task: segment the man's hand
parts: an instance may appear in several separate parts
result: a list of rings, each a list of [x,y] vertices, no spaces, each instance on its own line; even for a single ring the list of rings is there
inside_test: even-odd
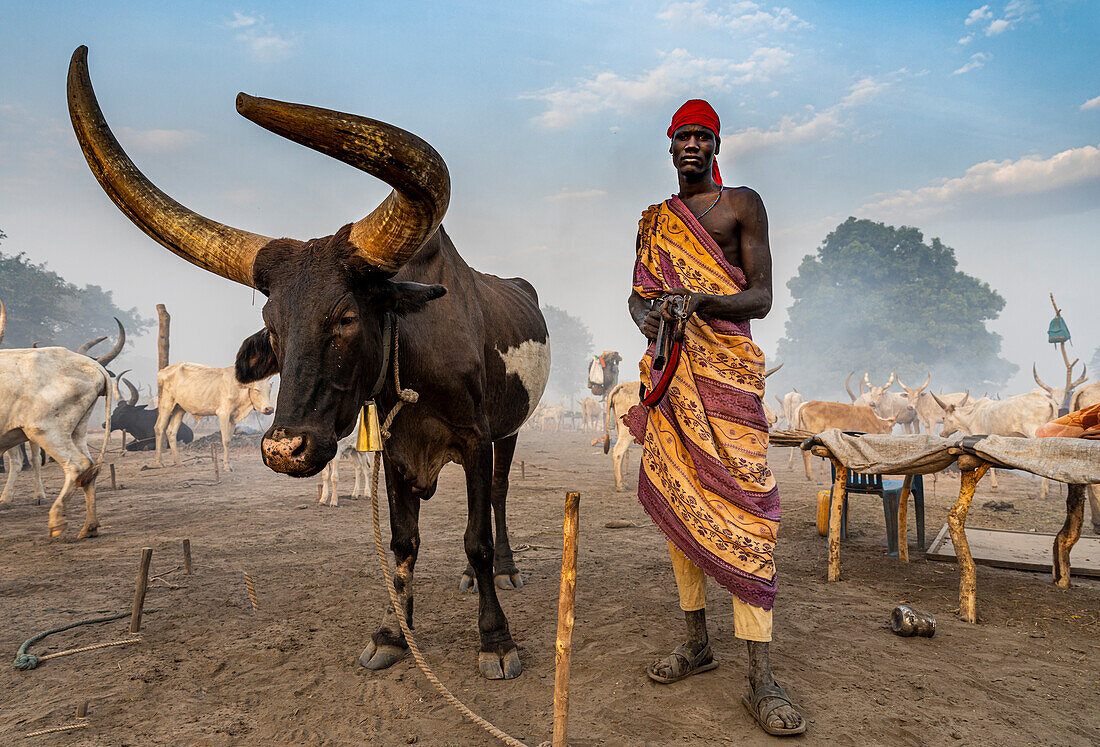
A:
[[[676,328],[674,340],[678,342],[682,340],[687,323],[694,314],[704,309],[706,304],[713,296],[699,292],[694,292],[682,287],[668,289],[667,294],[682,296],[684,299],[683,314],[681,322]],[[671,314],[665,318],[672,322]]]
[[[653,307],[645,317],[641,326],[642,331],[647,340],[654,341],[658,337],[659,326],[662,316],[661,304],[657,303]]]

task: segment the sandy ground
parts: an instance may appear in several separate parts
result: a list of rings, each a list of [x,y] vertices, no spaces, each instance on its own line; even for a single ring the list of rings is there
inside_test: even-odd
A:
[[[29,476],[21,477],[16,506],[0,513],[0,646],[10,657],[26,637],[54,626],[129,608],[141,546],[153,547],[153,573],[165,573],[182,562],[180,540],[191,538],[196,573],[187,577],[177,570],[150,587],[141,643],[47,661],[34,671],[1,670],[0,743],[10,743],[33,730],[72,723],[79,702],[90,701],[88,729],[39,740],[67,744],[494,744],[441,700],[410,660],[375,674],[356,662],[387,601],[371,540],[369,501],[344,501],[337,510],[316,506],[316,479],[292,480],[264,469],[255,447],[238,446],[231,457],[236,469],[215,484],[208,456],[178,469],[144,470],[152,455],[131,454],[117,460],[119,491],[100,478],[100,537],[75,542],[84,509],[79,496],[70,503],[67,538],[47,540],[47,506],[30,505]],[[784,515],[777,558],[781,581],[775,616],[774,669],[808,717],[811,744],[1013,744],[1086,745],[1100,743],[1100,582],[1077,579],[1069,591],[1056,589],[1047,574],[978,567],[981,625],[968,625],[957,619],[957,573],[952,565],[922,560],[910,521],[911,564],[886,557],[882,510],[871,498],[853,498],[851,538],[843,545],[843,582],[825,584],[825,546],[814,529],[815,493],[828,477],[818,463],[818,485],[787,469],[787,449],[774,449],[772,459],[782,493]],[[648,682],[644,666],[676,645],[683,624],[664,543],[630,492],[615,493],[608,459],[580,433],[524,434],[519,441],[510,504],[512,543],[527,586],[501,595],[525,668],[517,681],[488,682],[477,672],[476,596],[458,592],[466,502],[459,468],[445,469],[438,494],[422,508],[422,545],[416,580],[416,634],[436,672],[468,705],[532,746],[550,738],[563,494],[568,489],[581,490],[581,541],[572,681],[571,742],[577,745],[769,743],[739,704],[746,686],[745,647],[732,636],[732,607],[711,581],[710,633],[722,667],[668,687]],[[1037,480],[1006,473],[996,495],[983,480],[969,524],[1057,532],[1064,516],[1064,491],[1040,503]],[[940,627],[934,639],[898,639],[886,627],[890,610],[901,601],[936,615]],[[58,633],[31,649],[38,654],[126,637],[127,620]],[[942,477],[927,510],[929,539],[943,525],[958,477]],[[241,570],[255,577],[260,609],[252,615]],[[1011,501],[1017,513],[981,508],[990,499]],[[59,470],[46,468],[47,493],[57,494]],[[639,526],[609,530],[604,523],[624,518]],[[342,471],[342,494],[351,491],[350,465]],[[634,485],[638,451],[633,447],[630,485]]]

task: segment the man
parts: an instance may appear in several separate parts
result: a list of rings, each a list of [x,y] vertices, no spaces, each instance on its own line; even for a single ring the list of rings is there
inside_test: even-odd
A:
[[[733,593],[735,636],[747,641],[750,663],[750,691],[741,701],[768,734],[785,736],[805,732],[806,722],[774,679],[769,664],[773,601],[777,585],[773,556],[780,512],[774,478],[765,461],[769,435],[762,407],[764,360],[761,350],[751,341],[748,319],[765,317],[771,307],[771,263],[766,214],[760,197],[748,187],[723,188],[715,159],[720,147],[718,116],[706,101],[691,100],[678,109],[667,132],[679,183],[679,194],[646,210],[640,221],[630,314],[646,338],[654,342],[669,296],[682,296],[681,352],[678,364],[666,363],[672,377],[653,376],[654,344],[640,362],[642,385],[660,401],[636,406],[625,418],[635,438],[645,446],[639,480],[639,501],[668,539],[687,630],[687,641],[646,670],[656,682],[670,683],[716,667],[706,630],[704,572]]]
[[[1041,438],[1051,437],[1080,438],[1100,440],[1100,404],[1096,404],[1068,414],[1039,427],[1036,432],[1036,437]]]

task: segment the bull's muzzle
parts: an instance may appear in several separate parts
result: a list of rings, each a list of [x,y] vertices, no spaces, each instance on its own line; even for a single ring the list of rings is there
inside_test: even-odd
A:
[[[335,455],[336,449],[335,440],[322,438],[310,433],[301,431],[297,432],[281,427],[272,427],[264,436],[261,448],[263,461],[271,470],[297,477],[308,477],[319,473]]]

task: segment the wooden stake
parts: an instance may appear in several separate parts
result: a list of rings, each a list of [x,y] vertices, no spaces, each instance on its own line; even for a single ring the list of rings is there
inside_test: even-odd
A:
[[[845,498],[845,488],[848,476],[848,469],[834,458],[832,460],[835,467],[836,475],[832,493],[832,501],[830,509],[828,537],[828,562],[827,581],[832,582],[840,581],[840,538],[842,509]]]
[[[526,475],[525,468],[525,463],[522,459],[521,462],[521,479],[525,479]]]
[[[116,479],[116,473],[115,466],[112,462],[109,466],[111,489],[112,491],[117,490]]]
[[[79,720],[87,717],[88,707],[89,702],[85,699],[78,707],[76,716]]]
[[[166,368],[169,364],[170,316],[163,304],[157,304],[156,309],[158,313],[159,321],[158,346],[158,370]]]
[[[219,469],[216,452],[216,447],[212,446],[211,449],[213,467],[214,471],[215,481],[216,483],[220,483],[220,476]]]
[[[1080,536],[1084,515],[1084,508],[1086,485],[1070,484],[1066,501],[1067,509],[1066,519],[1063,526],[1056,536],[1053,547],[1053,582],[1060,588],[1070,588],[1070,567],[1069,558],[1070,552]]]
[[[897,526],[899,547],[899,559],[904,562],[909,562],[909,557],[907,541],[907,506],[911,490],[913,479],[913,475],[905,475],[900,494],[900,500],[898,508]]]
[[[134,635],[140,631],[141,622],[148,581],[148,576],[153,549],[145,546],[142,550],[141,560],[135,588],[135,593],[129,632]]]
[[[563,529],[563,549],[555,662],[555,673],[553,747],[565,747],[567,736],[569,681],[575,602],[576,573],[580,492],[568,492],[566,496]]]
[[[189,539],[183,539],[182,543],[183,545],[184,567],[184,573],[188,575],[192,574],[192,568],[191,545]]]
[[[978,483],[991,466],[987,463],[983,463],[975,469],[961,471],[959,496],[948,517],[948,525],[960,572],[959,609],[960,616],[969,623],[978,623],[976,599],[976,576],[975,567],[965,532],[965,520]],[[959,463],[961,468],[963,461],[960,457]]]

